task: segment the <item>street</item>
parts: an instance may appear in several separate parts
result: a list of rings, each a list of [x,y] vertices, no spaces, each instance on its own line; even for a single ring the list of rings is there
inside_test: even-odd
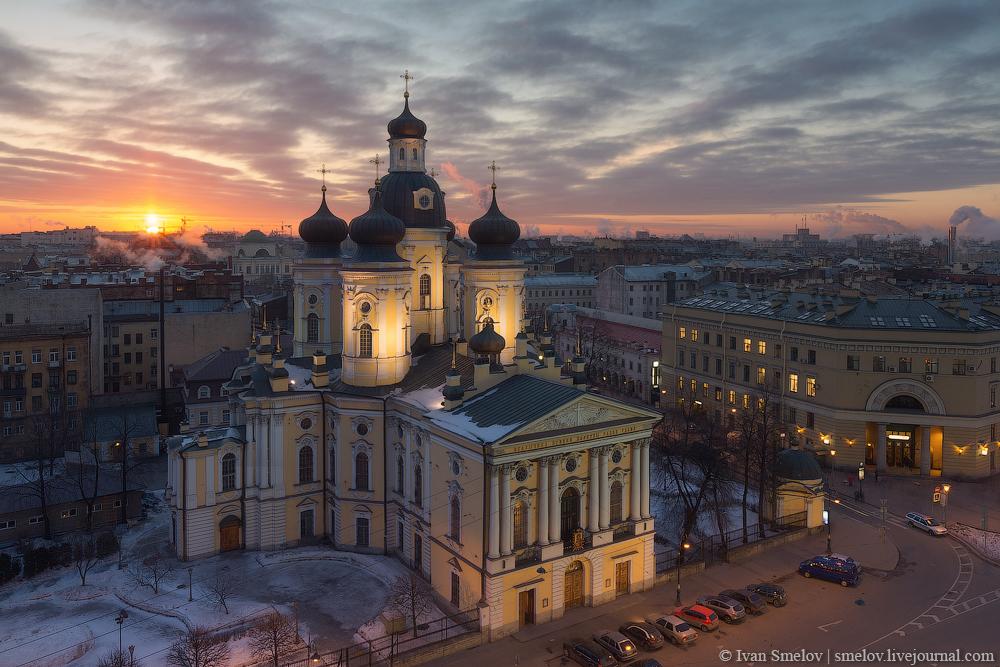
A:
[[[831,506],[833,551],[849,554],[860,562],[865,570],[860,585],[854,589],[802,577],[795,571],[800,560],[826,551],[826,532],[775,548],[743,563],[721,565],[687,577],[682,583],[684,604],[690,604],[697,596],[760,581],[774,581],[786,587],[789,604],[734,626],[722,625],[716,632],[703,633],[692,647],[680,648],[670,645],[643,657],[653,657],[665,665],[718,665],[727,661],[749,664],[771,661],[772,649],[817,652],[818,661],[825,664],[828,653],[861,650],[999,651],[994,621],[1000,614],[1000,569],[983,562],[951,538],[935,538],[908,526],[899,514],[887,514],[885,542],[881,542],[879,510],[869,505],[847,501]],[[649,592],[628,596],[603,606],[571,610],[561,619],[545,625],[529,627],[505,639],[440,660],[437,665],[563,665],[562,642],[572,637],[588,637],[600,628],[617,628],[624,620],[637,619],[673,609],[674,587],[661,585]],[[815,656],[798,654],[789,656],[794,665]]]

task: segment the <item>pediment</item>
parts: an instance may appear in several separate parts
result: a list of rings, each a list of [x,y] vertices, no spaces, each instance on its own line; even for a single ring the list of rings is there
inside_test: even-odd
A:
[[[590,396],[585,396],[566,405],[516,431],[516,436],[578,428],[598,428],[603,424],[620,423],[624,420],[658,419],[658,415],[652,412],[634,408],[625,404],[601,400]]]

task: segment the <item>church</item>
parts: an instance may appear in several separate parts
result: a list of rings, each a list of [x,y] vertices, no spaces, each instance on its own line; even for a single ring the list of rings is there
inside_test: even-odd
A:
[[[560,616],[569,608],[606,602],[651,587],[654,579],[654,528],[649,499],[649,441],[659,413],[589,392],[582,356],[561,360],[548,331],[532,331],[524,319],[524,265],[511,251],[521,228],[500,210],[494,178],[490,208],[467,229],[475,250],[464,252],[446,215],[445,193],[425,168],[427,125],[410,111],[408,90],[401,115],[388,122],[389,170],[369,191],[370,208],[348,224],[329,209],[325,184],[318,210],[298,226],[307,251],[294,265],[294,332],[292,350],[282,349],[279,338],[266,330],[253,338],[245,361],[222,388],[231,406],[231,426],[175,437],[169,445],[167,497],[172,519],[171,544],[180,560],[191,560],[231,550],[272,550],[322,542],[341,550],[396,557],[430,583],[443,607],[461,611],[479,608],[483,630],[493,639]],[[349,236],[355,250],[341,252]]]

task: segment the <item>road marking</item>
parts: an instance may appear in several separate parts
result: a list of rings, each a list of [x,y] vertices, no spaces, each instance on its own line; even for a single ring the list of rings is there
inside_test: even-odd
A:
[[[828,628],[839,624],[843,622],[841,619],[836,621],[825,624],[816,627],[824,632],[829,632]]]

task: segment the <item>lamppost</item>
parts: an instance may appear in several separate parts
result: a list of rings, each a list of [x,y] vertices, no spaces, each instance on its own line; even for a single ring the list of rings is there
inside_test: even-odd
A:
[[[942,485],[943,494],[942,495],[943,517],[944,523],[947,524],[947,514],[948,500],[951,487],[950,483],[946,483]]]
[[[831,458],[831,464],[833,471],[833,477],[835,481],[836,475],[836,458],[837,450],[833,449],[829,450]]]
[[[119,627],[119,654],[122,650],[122,630],[124,622],[129,616],[126,610],[122,609],[115,618],[115,620]]]
[[[864,494],[863,483],[865,476],[865,469],[864,462],[860,462],[858,468],[859,490],[859,498],[861,502],[864,502]]]
[[[679,549],[678,558],[676,584],[676,600],[675,602],[678,607],[681,603],[681,566],[683,563],[684,552],[690,548],[690,543],[684,542],[681,549]]]

